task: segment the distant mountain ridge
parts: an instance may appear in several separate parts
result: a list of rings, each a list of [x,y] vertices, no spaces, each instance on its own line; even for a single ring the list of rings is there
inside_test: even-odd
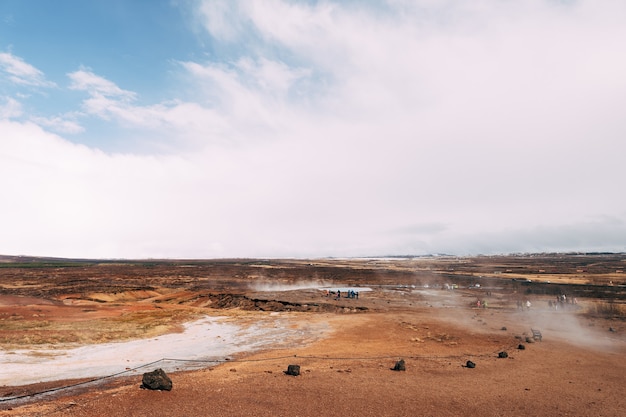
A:
[[[196,258],[192,259],[174,258],[146,258],[142,259],[120,258],[72,258],[18,255],[4,255],[0,254],[0,263],[15,263],[19,264],[40,263],[103,263],[126,262],[130,263],[137,262],[191,262],[195,261],[199,262],[206,261],[226,260],[226,258]],[[585,252],[580,251],[578,252],[548,252],[526,253],[515,253],[460,255],[446,254],[437,253],[422,255],[400,255],[366,256],[340,257],[331,256],[325,257],[314,257],[309,259],[381,259],[440,258],[446,258],[450,257],[459,258],[502,257],[564,256],[597,256],[626,255],[626,252],[599,252],[595,251]],[[252,258],[243,257],[239,258],[227,258],[233,260],[246,260],[264,259],[268,260],[271,258]]]

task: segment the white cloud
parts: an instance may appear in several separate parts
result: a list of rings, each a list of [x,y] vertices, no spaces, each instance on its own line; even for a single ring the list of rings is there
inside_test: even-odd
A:
[[[239,56],[228,62],[213,59],[179,62],[185,82],[195,95],[140,106],[138,94],[83,68],[70,74],[71,88],[86,93],[82,111],[145,137],[165,141],[170,156],[113,155],[72,144],[29,123],[1,122],[0,178],[12,178],[5,190],[21,196],[3,209],[3,245],[0,251],[73,256],[336,256],[434,252],[481,253],[534,250],[625,250],[626,198],[620,191],[626,168],[621,159],[625,153],[626,61],[620,49],[626,38],[626,28],[619,17],[626,15],[626,4],[614,1],[435,2],[431,1],[364,3],[267,1],[200,2],[198,8],[213,42],[226,41]],[[254,33],[254,43],[243,42]]]
[[[39,87],[55,87],[54,83],[46,80],[44,74],[40,70],[24,61],[23,59],[7,52],[0,52],[0,70],[5,73],[8,79],[15,84]]]
[[[0,105],[0,119],[10,119],[22,116],[22,106],[20,102],[10,97],[5,98],[6,101],[4,105]]]
[[[198,10],[203,18],[201,23],[207,31],[213,36],[219,39],[230,41],[236,39],[242,26],[238,20],[238,15],[239,3],[227,0],[216,0],[212,1],[205,1],[200,3]]]
[[[111,81],[89,71],[81,70],[68,74],[72,82],[70,88],[87,92],[88,97],[83,100],[82,109],[85,114],[116,123],[124,127],[140,130],[157,141],[162,137],[168,137],[171,145],[185,148],[210,146],[216,143],[238,143],[242,141],[258,140],[267,135],[264,131],[275,131],[284,128],[293,103],[292,99],[297,96],[301,100],[306,99],[308,71],[302,68],[291,68],[281,62],[262,58],[256,60],[245,58],[230,65],[202,64],[191,62],[178,63],[187,72],[189,81],[203,96],[204,103],[176,100],[143,106],[136,104],[138,96],[135,92],[124,90]]]
[[[262,58],[257,60],[246,58],[229,65],[208,63],[204,65],[193,62],[180,63],[189,73],[194,84],[203,91],[207,100],[207,107],[218,114],[224,123],[234,128],[230,133],[223,132],[229,140],[255,141],[271,132],[284,131],[293,123],[293,118],[297,116],[298,108],[314,94],[309,83],[310,73],[306,68],[292,68],[281,62]]]
[[[249,80],[244,66],[185,65],[203,81],[210,78],[209,89],[229,111],[225,119],[233,126],[279,127],[273,134],[282,141],[284,174],[292,177],[281,182],[296,194],[281,214],[282,222],[296,228],[308,220],[296,214],[300,209],[326,226],[306,233],[322,247],[326,237],[341,247],[369,248],[369,242],[382,241],[384,231],[416,224],[446,224],[449,240],[460,235],[476,236],[489,231],[514,236],[513,229],[552,230],[587,222],[590,215],[612,213],[623,219],[624,198],[615,193],[616,179],[625,175],[618,156],[626,150],[626,143],[620,139],[626,130],[626,121],[619,115],[626,104],[625,59],[618,45],[626,39],[626,31],[616,17],[626,15],[626,5],[610,1],[561,4],[547,1],[450,3],[446,2],[406,2],[400,10],[392,3],[384,13],[353,5],[345,6],[335,2],[298,3],[275,0],[240,2],[227,10],[237,13],[222,19],[237,21],[238,32],[257,32],[265,45],[246,50],[253,58],[276,49],[285,60],[274,60],[285,71],[279,76],[290,88],[305,80],[308,101],[290,94],[276,95],[280,88],[265,90]],[[443,242],[440,232],[418,239],[428,250],[435,249],[424,242]],[[319,202],[298,188],[317,194]],[[399,239],[395,235],[387,244],[396,246]],[[287,76],[296,69],[301,78]],[[472,251],[472,239],[466,240],[468,251]],[[239,61],[262,63],[258,58]]]
[[[87,69],[81,69],[79,70],[68,74],[68,76],[72,82],[70,86],[70,89],[86,91],[92,96],[99,97],[113,97],[119,100],[130,101],[134,100],[137,95],[133,92],[121,89],[114,83],[106,79],[95,74],[91,71]]]
[[[49,128],[55,132],[71,134],[76,134],[81,133],[85,131],[84,127],[79,124],[73,117],[64,117],[60,116],[50,117],[39,117],[33,116],[30,120],[39,125],[43,127]]]
[[[192,177],[194,168],[185,165],[184,161],[175,157],[141,157],[129,155],[108,155],[81,145],[75,145],[44,131],[37,125],[0,121],[0,129],[3,133],[0,143],[0,176],[3,180],[3,191],[15,197],[3,204],[0,220],[4,238],[0,246],[0,253],[29,253],[65,256],[138,256],[175,254],[181,256],[189,251],[199,253],[204,250],[199,233],[186,220],[193,218],[198,219],[200,209],[196,204],[203,204],[203,196],[191,197],[192,205],[188,206],[189,191],[201,189],[202,177]],[[172,251],[170,238],[178,241],[179,249]]]
[[[185,102],[175,99],[165,102],[148,105],[137,105],[138,94],[132,91],[122,89],[113,82],[90,71],[82,69],[68,75],[72,82],[71,89],[87,92],[88,97],[83,100],[82,105],[83,116],[90,115],[119,125],[123,128],[131,129],[137,131],[142,135],[150,138],[154,148],[163,147],[173,149],[186,149],[191,146],[196,147],[204,143],[222,142],[223,138],[220,133],[224,131],[224,123],[220,115],[214,110],[193,102]],[[77,130],[81,126],[76,125]]]

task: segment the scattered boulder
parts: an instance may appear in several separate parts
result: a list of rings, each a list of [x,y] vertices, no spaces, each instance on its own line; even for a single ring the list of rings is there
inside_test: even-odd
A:
[[[519,350],[523,350],[525,349],[525,345],[521,344],[519,344],[518,347]]]
[[[476,364],[473,362],[469,360],[466,363],[466,367],[468,368],[472,368],[472,369],[476,367]]]
[[[293,365],[288,365],[288,367],[287,371],[283,371],[288,375],[296,376],[300,375],[300,367],[299,365],[295,365],[291,364]]]
[[[404,359],[400,359],[399,362],[398,360],[392,369],[392,370],[397,371],[405,371],[406,369],[406,367]]]
[[[502,327],[501,328],[502,331],[506,331],[507,329],[508,328],[504,326]]]
[[[141,388],[145,389],[156,390],[171,391],[173,385],[172,381],[162,369],[159,368],[151,372],[144,373],[143,375]]]
[[[501,351],[503,352],[499,352],[498,355],[499,358],[508,358],[508,353],[505,351]]]
[[[526,337],[525,339],[526,343],[534,343],[534,339],[531,337]]]
[[[616,332],[615,328],[611,327],[609,327],[609,331],[612,332]]]

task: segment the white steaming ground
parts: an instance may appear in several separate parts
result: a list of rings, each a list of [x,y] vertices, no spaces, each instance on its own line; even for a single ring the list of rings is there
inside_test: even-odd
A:
[[[312,289],[316,290],[320,290],[348,292],[350,290],[357,292],[362,292],[371,291],[372,289],[368,287],[346,286],[334,286],[330,283],[318,281],[303,281],[295,283],[285,284],[269,282],[261,283],[255,283],[250,285],[250,289],[259,292],[278,292],[302,290],[308,290]]]
[[[619,341],[618,339],[611,337],[608,327],[596,326],[592,320],[585,318],[570,311],[556,311],[545,308],[532,308],[529,310],[512,313],[512,317],[520,323],[524,323],[526,327],[540,329],[544,337],[552,339],[564,341],[570,344],[592,349],[599,349],[604,350],[614,348]]]
[[[250,285],[250,289],[254,291],[261,292],[278,292],[298,290],[315,289],[328,285],[322,282],[316,281],[304,281],[296,283],[284,284],[272,282],[255,283]]]
[[[0,351],[0,366],[2,370],[0,377],[0,386],[16,386],[48,381],[78,378],[91,378],[115,374],[130,368],[135,368],[165,358],[191,360],[221,360],[236,353],[253,351],[267,346],[293,342],[310,335],[300,329],[293,328],[279,316],[274,315],[269,326],[261,322],[249,327],[242,327],[225,322],[223,318],[209,317],[185,324],[183,333],[168,334],[148,339],[90,345],[70,349],[22,350]],[[187,364],[173,361],[167,361],[157,365],[167,371],[177,369],[193,367],[194,363]],[[147,370],[139,369],[143,373]],[[202,366],[196,363],[195,367]]]

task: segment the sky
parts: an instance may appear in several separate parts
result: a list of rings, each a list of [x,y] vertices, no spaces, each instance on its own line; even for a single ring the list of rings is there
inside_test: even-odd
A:
[[[626,52],[626,2],[619,0],[319,0],[95,0],[1,0],[0,13],[0,254],[92,258],[338,257],[441,254],[462,255],[584,251],[626,252]]]

